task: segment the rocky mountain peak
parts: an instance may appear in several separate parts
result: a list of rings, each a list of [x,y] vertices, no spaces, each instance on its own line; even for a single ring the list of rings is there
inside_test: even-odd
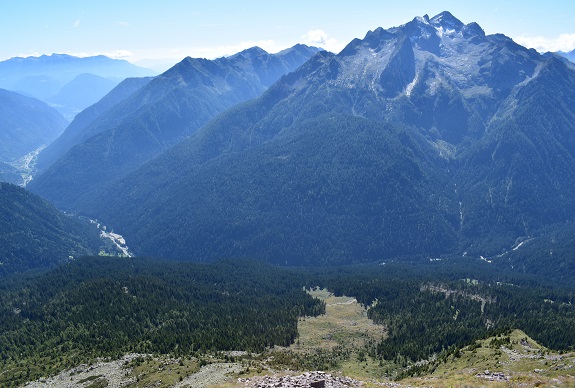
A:
[[[456,18],[448,11],[444,11],[430,19],[429,22],[432,25],[437,28],[442,27],[447,30],[454,30],[458,32],[465,26],[461,21]]]
[[[268,52],[261,48],[257,46],[256,46],[249,48],[231,56],[230,58],[243,57],[247,57],[254,58],[264,56],[268,56],[269,54]]]
[[[474,22],[471,22],[463,27],[462,30],[464,37],[479,36],[485,36],[485,32],[484,31],[480,26],[480,25]]]

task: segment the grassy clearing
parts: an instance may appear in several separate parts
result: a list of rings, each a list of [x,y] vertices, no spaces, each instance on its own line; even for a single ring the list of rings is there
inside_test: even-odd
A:
[[[326,314],[316,317],[299,318],[298,326],[299,338],[291,349],[298,351],[308,351],[318,349],[332,349],[339,345],[348,349],[357,350],[364,347],[367,342],[380,342],[385,336],[385,330],[383,326],[374,324],[367,316],[367,310],[353,298],[344,296],[336,297],[325,289],[310,291],[312,296],[325,301],[326,305]]]
[[[383,378],[387,370],[386,366],[369,357],[367,349],[374,346],[386,337],[386,332],[383,326],[374,324],[367,316],[367,310],[353,298],[345,296],[337,297],[324,289],[317,289],[310,292],[312,296],[322,300],[326,303],[326,313],[320,316],[300,318],[298,325],[299,337],[289,350],[297,356],[321,358],[322,353],[326,357],[325,367],[321,368],[321,361],[318,369],[339,373],[355,378],[362,379]],[[334,363],[330,363],[334,358],[338,358]]]
[[[172,386],[200,370],[200,363],[195,359],[178,359],[150,357],[142,357],[134,359],[126,368],[129,371],[128,376],[137,379],[135,383],[129,385],[129,387],[147,387],[151,386],[158,387],[168,387]]]

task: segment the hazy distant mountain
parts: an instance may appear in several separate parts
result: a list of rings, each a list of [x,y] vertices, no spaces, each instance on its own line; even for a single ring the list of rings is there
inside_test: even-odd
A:
[[[48,144],[61,134],[68,123],[60,113],[43,102],[11,91],[0,89],[0,161],[12,162],[44,145]]]
[[[61,136],[60,136],[45,149],[41,153],[38,158],[36,168],[40,170],[44,170],[61,157],[72,147],[103,131],[107,128],[99,124],[98,119],[116,105],[125,100],[135,92],[151,81],[152,77],[144,77],[140,78],[128,78],[123,81],[99,101],[77,115]],[[112,126],[115,124],[108,124]]]
[[[64,215],[47,202],[19,187],[6,183],[0,183],[0,275],[8,273],[36,268],[45,268],[67,259],[71,256],[77,256],[96,253],[99,243],[99,232],[97,228],[80,222]]]
[[[170,68],[174,66],[180,59],[171,59],[167,58],[165,59],[144,59],[134,62],[136,65],[150,69],[151,69],[159,73],[162,73],[166,71]]]
[[[572,62],[574,62],[575,64],[575,50],[568,52],[564,52],[560,51],[555,54],[557,54],[561,56],[566,58]]]
[[[140,77],[156,75],[155,71],[137,66],[123,60],[112,59],[102,55],[82,58],[63,54],[54,54],[26,58],[16,57],[0,62],[0,87],[34,97],[53,105],[69,119],[77,112],[97,101],[122,80],[128,77]]]
[[[62,54],[54,54],[37,57],[16,57],[0,62],[0,88],[20,91],[43,100],[56,95],[63,86],[81,74],[87,73],[106,78],[115,78],[120,80],[129,77],[138,77],[156,75],[151,70],[136,66],[124,60],[111,59],[103,55],[83,58]]]
[[[94,136],[75,146],[32,182],[31,189],[63,208],[73,209],[77,202],[93,196],[107,185],[124,176],[187,137],[219,113],[236,104],[258,96],[283,75],[293,71],[319,50],[301,44],[276,54],[269,54],[257,47],[246,50],[230,57],[213,60],[187,58],[150,82],[94,120],[89,126],[82,129],[82,133],[91,132]]]
[[[259,98],[224,113],[187,140],[107,189],[95,203],[84,204],[81,211],[96,215],[123,232],[136,253],[203,260],[234,256],[258,258],[283,263],[328,263],[378,260],[405,255],[437,255],[443,253],[496,254],[513,246],[517,238],[529,237],[548,225],[575,218],[575,72],[555,57],[546,57],[517,44],[501,34],[487,36],[477,23],[464,24],[446,11],[434,17],[417,18],[400,27],[370,31],[363,39],[355,39],[338,55],[321,52],[296,71],[282,78]]]
[[[57,94],[47,99],[50,105],[61,110],[64,115],[71,121],[74,117],[78,113],[97,102],[117,85],[122,80],[117,78],[111,79],[102,77],[87,73],[84,73],[79,75],[62,87]]]

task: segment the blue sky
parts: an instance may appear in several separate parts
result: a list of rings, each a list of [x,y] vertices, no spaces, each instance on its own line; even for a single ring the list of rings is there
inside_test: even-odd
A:
[[[272,53],[299,43],[319,45],[331,51],[339,51],[354,38],[362,38],[367,31],[380,27],[388,28],[406,23],[415,17],[426,14],[432,16],[447,9],[464,23],[475,21],[489,34],[502,32],[522,44],[542,51],[575,50],[575,0],[524,1],[486,0],[479,2],[436,0],[355,1],[291,0],[287,2],[250,0],[236,1],[130,0],[124,1],[0,0],[0,61],[11,57],[58,53],[66,53],[81,56],[103,54],[136,62],[143,59],[166,58],[175,62],[187,56],[212,58],[233,53],[257,44]]]

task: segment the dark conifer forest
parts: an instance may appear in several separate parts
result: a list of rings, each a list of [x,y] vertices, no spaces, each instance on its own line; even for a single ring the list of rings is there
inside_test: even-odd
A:
[[[575,293],[538,282],[535,278],[486,270],[479,280],[466,278],[474,269],[461,264],[396,264],[319,268],[284,268],[249,260],[225,260],[210,264],[144,259],[85,257],[42,273],[18,275],[5,278],[0,289],[0,326],[1,368],[13,371],[2,375],[1,382],[8,386],[54,373],[64,368],[91,361],[97,357],[117,358],[127,353],[170,354],[180,357],[197,357],[217,351],[240,350],[257,353],[275,346],[287,346],[296,342],[298,318],[323,314],[326,304],[306,293],[305,288],[325,287],[338,295],[352,296],[367,307],[369,319],[385,326],[389,334],[386,339],[365,349],[372,358],[400,363],[413,362],[439,354],[451,354],[481,338],[512,328],[519,328],[544,345],[555,350],[575,350],[575,332],[564,328],[575,327]]]

